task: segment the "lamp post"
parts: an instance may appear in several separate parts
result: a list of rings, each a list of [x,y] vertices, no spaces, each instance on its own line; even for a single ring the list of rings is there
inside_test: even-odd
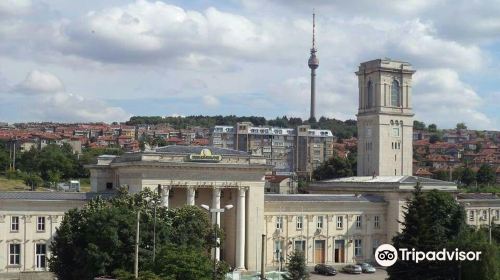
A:
[[[488,209],[488,216],[489,220],[488,218],[489,235],[489,244],[491,244],[492,240],[492,226],[491,211],[492,211],[491,207],[489,208]]]
[[[212,219],[215,220],[214,227],[214,244],[213,271],[213,280],[217,280],[217,258],[218,238],[217,234],[218,228],[218,224],[217,213],[223,213],[227,210],[233,209],[233,205],[230,204],[225,206],[224,208],[210,208],[208,205],[202,204],[201,207],[206,210],[210,212],[212,215]]]

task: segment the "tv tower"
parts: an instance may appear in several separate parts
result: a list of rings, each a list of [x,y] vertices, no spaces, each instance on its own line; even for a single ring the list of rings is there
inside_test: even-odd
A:
[[[317,57],[316,56],[316,51],[317,53],[315,42],[315,13],[313,13],[313,28],[312,43],[312,47],[310,51],[310,57],[308,61],[308,65],[311,70],[311,90],[310,119],[314,118],[315,120],[315,89],[316,69],[317,69],[319,65],[319,61]]]

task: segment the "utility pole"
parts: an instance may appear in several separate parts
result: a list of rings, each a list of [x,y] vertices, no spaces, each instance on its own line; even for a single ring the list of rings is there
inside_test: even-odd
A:
[[[140,221],[140,211],[138,208],[137,212],[136,231],[135,253],[135,257],[134,270],[135,279],[138,279],[138,268],[139,250],[139,239]]]
[[[218,229],[218,225],[217,221],[214,225],[214,253],[213,272],[213,280],[216,280],[217,278],[217,258],[218,238],[217,233]],[[213,216],[216,217],[217,217],[217,215],[214,211]]]
[[[157,210],[157,206],[155,203],[154,210],[154,216],[153,233],[153,263],[155,262],[156,248],[156,218]]]
[[[16,169],[16,165],[15,167],[16,161],[16,145],[17,139],[14,140],[13,153],[13,168],[14,172]]]

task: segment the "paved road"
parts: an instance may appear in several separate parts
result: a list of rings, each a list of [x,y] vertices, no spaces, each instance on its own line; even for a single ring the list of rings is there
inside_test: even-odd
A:
[[[387,274],[385,270],[383,270],[377,269],[377,272],[373,274],[363,274],[357,275],[347,274],[340,272],[335,276],[327,276],[319,275],[312,273],[310,279],[313,280],[329,280],[327,279],[336,280],[345,280],[349,279],[349,280],[353,279],[366,280],[383,280],[387,278]]]

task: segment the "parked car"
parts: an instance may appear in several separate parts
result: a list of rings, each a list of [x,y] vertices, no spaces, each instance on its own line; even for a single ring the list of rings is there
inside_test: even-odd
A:
[[[350,274],[360,274],[362,273],[362,269],[361,266],[357,265],[347,265],[343,267],[343,271]]]
[[[336,269],[333,267],[328,265],[322,264],[318,264],[314,267],[314,271],[319,274],[326,275],[336,275],[337,273]]]
[[[359,265],[361,268],[363,273],[375,273],[376,271],[376,270],[371,264],[367,263],[360,263],[356,265]]]

